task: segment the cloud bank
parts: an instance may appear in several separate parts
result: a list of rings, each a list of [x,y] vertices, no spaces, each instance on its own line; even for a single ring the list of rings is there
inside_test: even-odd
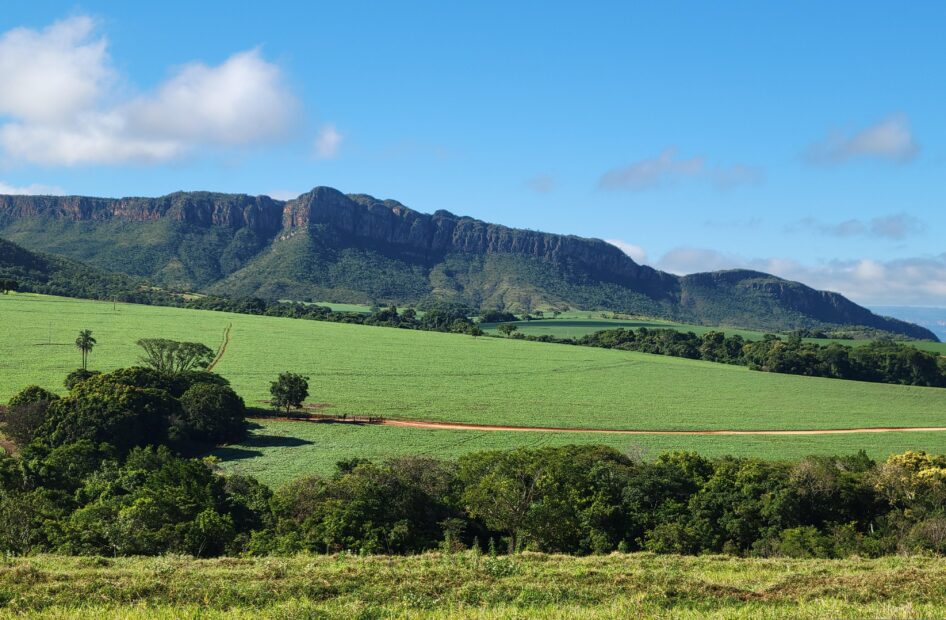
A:
[[[814,265],[807,265],[791,259],[779,258],[749,258],[702,248],[684,247],[668,251],[654,266],[678,274],[737,268],[753,269],[804,283],[818,289],[840,292],[858,303],[878,305],[946,305],[946,252],[935,256],[905,258],[885,261],[869,259],[839,260],[824,261]]]
[[[837,237],[848,237],[865,236],[899,241],[923,233],[927,228],[923,221],[907,213],[900,213],[878,217],[869,220],[851,219],[834,224],[826,223],[814,218],[805,218],[785,228],[787,232],[811,232],[823,235]]]
[[[121,78],[112,66],[106,38],[97,32],[94,20],[80,16],[62,20],[42,30],[16,28],[0,36],[0,116],[7,119],[0,127],[0,146],[7,161],[52,165],[144,163],[162,162],[179,158],[201,148],[249,146],[283,138],[296,121],[299,103],[285,84],[280,68],[262,58],[258,49],[236,53],[215,67],[197,61],[178,68],[153,91],[121,99],[116,87]]]
[[[728,190],[739,186],[759,184],[765,177],[761,168],[739,164],[728,166],[711,166],[704,157],[696,156],[688,158],[678,157],[676,148],[668,148],[655,157],[643,159],[607,172],[600,178],[598,185],[600,189],[611,190],[624,190],[638,192],[664,186],[674,185],[687,180],[699,180],[708,181],[721,190]]]

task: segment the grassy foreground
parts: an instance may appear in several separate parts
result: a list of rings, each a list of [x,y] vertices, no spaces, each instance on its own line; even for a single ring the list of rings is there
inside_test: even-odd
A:
[[[717,556],[687,557],[643,554],[577,557],[532,554],[494,558],[466,553],[448,555],[432,554],[405,557],[351,556],[198,560],[181,557],[110,559],[45,556],[4,561],[0,568],[0,618],[43,615],[52,618],[366,618],[489,618],[831,618],[844,617],[925,618],[946,616],[946,559],[892,557],[874,560],[758,560]]]

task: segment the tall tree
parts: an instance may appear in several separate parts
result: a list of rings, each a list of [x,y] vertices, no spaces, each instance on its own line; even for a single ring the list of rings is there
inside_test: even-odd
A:
[[[270,391],[272,396],[271,403],[274,408],[285,409],[287,416],[292,408],[299,408],[308,395],[308,377],[289,372],[282,372],[277,378],[277,380],[271,383]]]
[[[87,364],[88,356],[97,342],[95,338],[92,335],[92,330],[81,330],[75,342],[75,346],[81,351],[82,359],[82,369],[87,370]]]
[[[136,343],[145,350],[145,356],[141,359],[147,365],[160,372],[169,374],[182,373],[197,369],[203,369],[207,367],[214,357],[214,351],[202,343],[188,342],[182,342],[166,339],[141,339]]]

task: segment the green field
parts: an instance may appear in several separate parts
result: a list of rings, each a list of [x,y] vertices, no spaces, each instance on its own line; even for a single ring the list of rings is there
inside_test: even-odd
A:
[[[372,619],[376,618],[459,619],[648,618],[946,618],[946,560],[939,558],[899,557],[835,560],[744,559],[723,556],[682,557],[633,554],[582,557],[536,554],[493,557],[464,552],[401,557],[344,555],[282,558],[223,558],[203,561],[183,557],[123,558],[39,556],[27,559],[5,559],[0,567],[0,618],[44,617],[81,619],[278,618]]]
[[[327,403],[327,412],[487,424],[610,429],[800,429],[923,426],[946,426],[946,390],[845,381],[753,372],[747,368],[621,351],[470,336],[149,306],[118,304],[22,294],[0,297],[0,364],[0,402],[32,382],[62,391],[62,378],[79,364],[79,353],[72,344],[79,329],[92,329],[99,343],[90,356],[91,368],[106,370],[137,362],[136,339],[150,337],[198,340],[216,349],[228,324],[232,324],[230,346],[216,370],[229,379],[251,406],[268,397],[268,384],[278,372],[288,370],[309,375],[313,402]],[[712,437],[635,438],[574,435],[554,438],[557,443],[582,441],[636,443],[658,452],[666,447],[697,447],[705,451],[774,456],[802,453],[806,446],[819,445],[819,450],[845,452],[862,446],[877,455],[916,446],[943,452],[937,436],[915,433],[896,441],[894,435],[852,435],[802,438]],[[532,433],[490,433],[477,439],[478,431],[444,431],[444,443],[433,440],[434,430],[375,429],[346,449],[378,453],[398,453],[404,443],[390,440],[402,431],[431,444],[430,454],[457,454],[449,445],[466,444],[483,448],[529,444],[539,439]],[[300,467],[322,470],[336,458],[319,453]]]
[[[466,430],[422,429],[368,425],[292,421],[254,420],[249,438],[239,444],[220,448],[214,452],[227,472],[252,476],[275,488],[305,475],[332,473],[338,461],[357,457],[380,460],[401,455],[422,455],[450,459],[472,452],[523,447],[532,448],[586,443],[605,444],[636,458],[651,459],[664,452],[675,450],[694,450],[709,457],[733,454],[766,458],[799,458],[814,454],[832,455],[849,454],[864,450],[872,457],[882,459],[888,454],[921,449],[933,453],[946,453],[946,432],[900,432],[890,433],[802,436],[688,436],[622,435],[591,433],[511,432]]]
[[[651,329],[669,329],[701,335],[710,331],[721,331],[728,335],[739,335],[748,340],[762,340],[765,332],[729,327],[715,327],[672,322],[655,319],[611,319],[602,317],[602,313],[586,312],[563,313],[559,318],[515,322],[520,333],[531,336],[541,336],[546,335],[561,338],[578,338],[601,330],[621,328],[630,329],[646,328]],[[926,341],[909,341],[910,345],[927,351],[946,354],[946,343],[941,343]],[[848,346],[862,346],[871,342],[870,340],[817,339],[807,338],[807,342],[822,344],[836,343]],[[497,333],[497,323],[485,323],[480,326],[490,333]]]
[[[526,335],[540,336],[547,335],[562,338],[576,338],[602,330],[619,328],[632,329],[646,328],[651,329],[671,329],[701,335],[710,331],[722,331],[729,335],[740,335],[749,340],[762,340],[764,332],[736,328],[703,326],[655,319],[618,319],[602,318],[601,313],[585,312],[572,312],[553,319],[539,319],[527,321],[515,321],[518,331]],[[498,324],[494,323],[484,323],[480,326],[485,330],[495,332]]]

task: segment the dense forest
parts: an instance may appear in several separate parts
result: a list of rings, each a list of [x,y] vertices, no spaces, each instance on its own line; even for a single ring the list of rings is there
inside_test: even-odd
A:
[[[69,394],[61,397],[34,385],[14,397],[3,412],[4,432],[16,441],[16,455],[0,458],[0,552],[11,554],[54,553],[108,555],[191,554],[197,556],[352,552],[409,554],[433,549],[452,550],[474,547],[493,554],[529,550],[583,554],[644,549],[660,553],[811,557],[874,556],[906,552],[946,553],[946,457],[907,452],[878,463],[863,455],[812,457],[793,462],[729,457],[709,459],[693,453],[667,453],[648,463],[599,445],[473,453],[453,462],[410,456],[378,463],[355,459],[338,463],[334,475],[305,477],[274,491],[248,477],[219,474],[212,460],[186,457],[217,443],[239,438],[245,430],[243,403],[222,378],[203,371],[164,372],[151,368],[130,368],[102,374],[79,370],[68,377]]]

